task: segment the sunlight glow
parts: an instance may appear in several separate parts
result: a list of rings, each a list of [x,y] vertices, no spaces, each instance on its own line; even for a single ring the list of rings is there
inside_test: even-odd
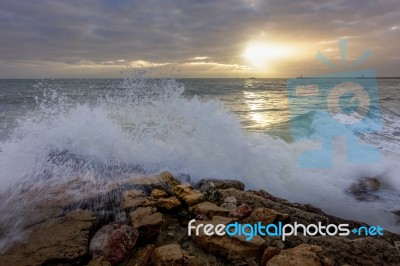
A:
[[[271,61],[275,59],[285,58],[293,55],[293,49],[290,47],[284,45],[280,45],[263,43],[250,43],[246,48],[244,52],[244,56],[251,66],[257,68],[264,67]]]

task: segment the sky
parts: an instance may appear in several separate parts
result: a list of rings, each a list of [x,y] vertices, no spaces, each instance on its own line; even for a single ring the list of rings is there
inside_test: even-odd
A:
[[[323,75],[328,73],[343,72],[373,68],[379,76],[400,76],[400,0],[252,0],[147,0],[143,1],[117,0],[0,0],[0,78],[119,78],[132,69],[146,69],[149,76],[196,77],[247,77],[252,76],[268,78]],[[346,58],[342,63],[338,43],[340,39],[347,41]],[[373,51],[371,56],[355,67],[351,65],[367,50]],[[337,67],[329,66],[316,59],[319,51]]]

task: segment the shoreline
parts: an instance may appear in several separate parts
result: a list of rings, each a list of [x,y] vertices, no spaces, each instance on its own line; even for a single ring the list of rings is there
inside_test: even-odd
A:
[[[245,190],[245,186],[242,182],[233,180],[203,179],[196,184],[183,183],[168,172],[163,172],[156,176],[128,179],[103,193],[91,195],[84,199],[66,199],[56,202],[48,202],[41,208],[54,213],[50,215],[38,210],[38,215],[25,223],[30,232],[24,243],[16,243],[0,257],[0,265],[287,265],[287,261],[294,260],[303,265],[396,265],[400,260],[400,235],[384,231],[383,236],[367,237],[351,235],[347,237],[337,236],[306,236],[300,232],[298,236],[289,236],[283,242],[279,237],[255,235],[251,240],[246,240],[244,236],[209,236],[202,234],[188,236],[188,223],[195,218],[196,223],[213,224],[254,224],[260,221],[264,224],[291,224],[295,222],[309,225],[318,222],[337,225],[345,223],[352,227],[369,226],[364,223],[344,219],[326,214],[320,209],[308,204],[294,203],[274,196],[265,191]]]

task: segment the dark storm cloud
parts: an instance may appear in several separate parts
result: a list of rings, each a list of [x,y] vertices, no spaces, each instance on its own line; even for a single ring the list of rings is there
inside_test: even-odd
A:
[[[397,56],[397,46],[400,31],[391,27],[400,26],[400,9],[398,0],[312,1],[274,0],[265,1],[249,0],[201,1],[197,0],[155,1],[92,0],[86,1],[72,0],[68,1],[52,0],[21,1],[9,0],[2,0],[0,4],[0,59],[3,63],[0,70],[6,70],[5,63],[14,64],[32,62],[48,62],[74,64],[85,62],[99,63],[123,59],[127,61],[144,60],[163,63],[182,63],[197,56],[207,56],[209,61],[224,64],[240,64],[240,56],[247,41],[257,38],[262,32],[267,39],[279,39],[295,42],[304,42],[317,43],[323,40],[333,40],[345,36],[353,38],[352,43],[364,49],[366,44],[377,48],[382,61]],[[382,68],[386,65],[381,62]]]

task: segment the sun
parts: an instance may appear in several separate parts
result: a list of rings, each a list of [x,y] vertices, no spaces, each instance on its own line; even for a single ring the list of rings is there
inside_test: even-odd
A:
[[[291,48],[285,45],[272,44],[266,43],[257,42],[253,42],[248,44],[243,54],[245,58],[252,67],[260,68],[265,66],[272,61],[276,59],[279,59],[291,56],[292,52]]]

